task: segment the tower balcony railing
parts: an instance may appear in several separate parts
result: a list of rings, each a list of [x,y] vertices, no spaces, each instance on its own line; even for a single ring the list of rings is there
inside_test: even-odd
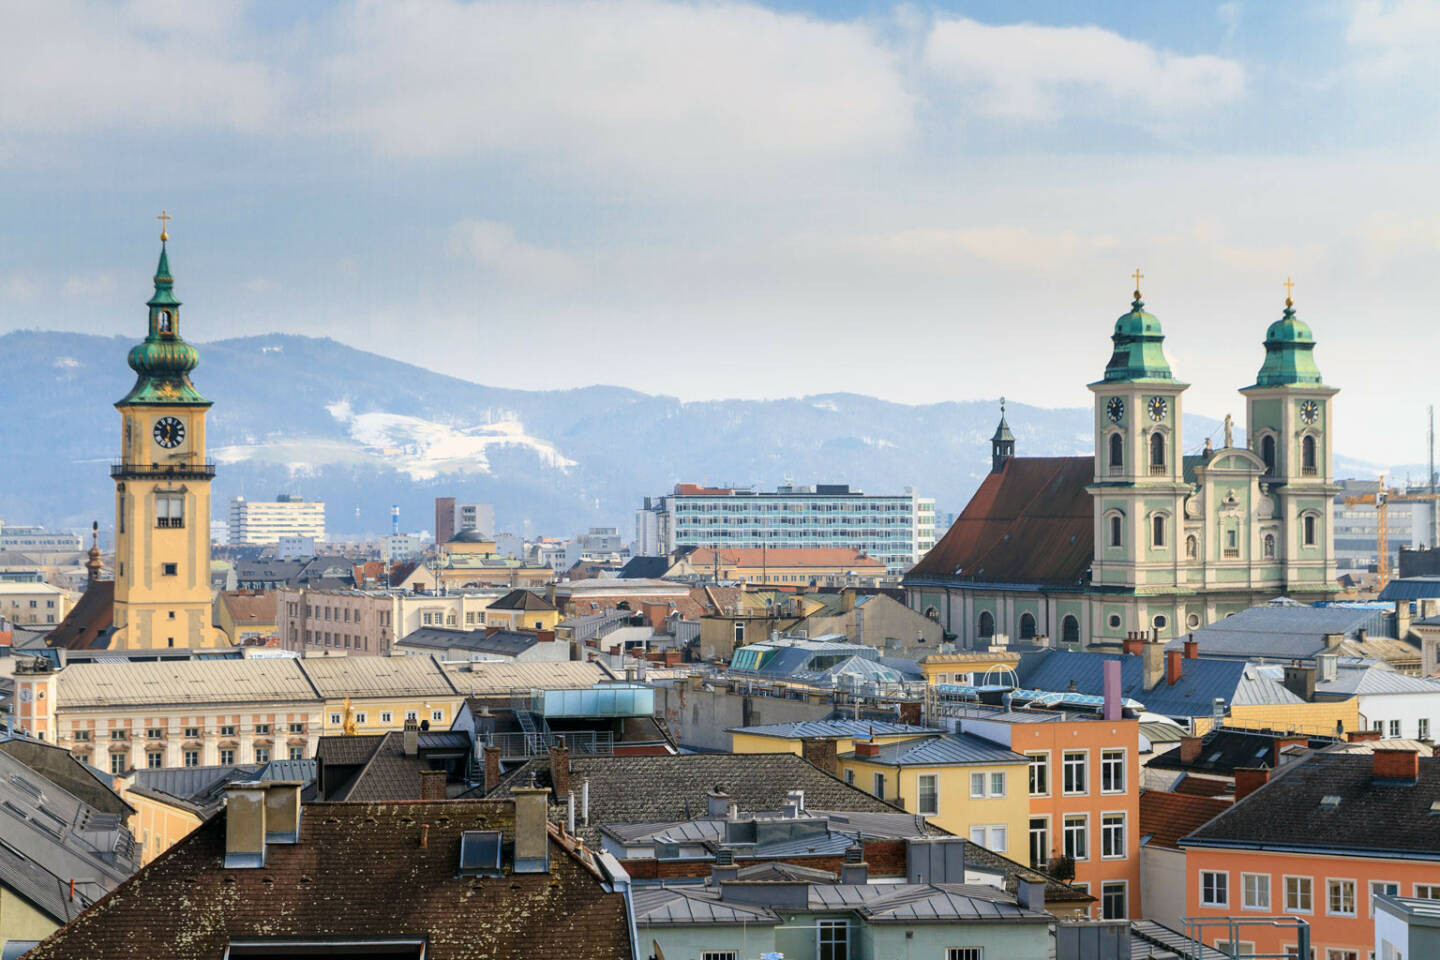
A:
[[[1164,464],[1154,464],[1152,463],[1149,468],[1149,474],[1152,476],[1164,476],[1168,474],[1168,467]]]
[[[112,462],[110,473],[113,479],[213,479],[215,472],[215,464],[206,462],[154,464],[131,463],[123,462]]]

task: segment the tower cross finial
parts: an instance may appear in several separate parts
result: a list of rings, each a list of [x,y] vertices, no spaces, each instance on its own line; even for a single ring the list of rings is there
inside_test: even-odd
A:
[[[1001,395],[1000,400],[1000,408],[1001,414],[1003,419],[1005,415],[1006,403],[1005,397]]]
[[[1284,284],[1287,291],[1286,304],[1288,306],[1293,304],[1293,282],[1288,276]]]
[[[1138,267],[1132,276],[1135,282],[1135,297],[1137,300],[1141,297],[1140,282],[1144,276]]]
[[[162,231],[160,237],[162,242],[168,241],[168,221],[173,218],[169,216],[167,212],[162,209],[162,214],[155,218],[162,222]]]

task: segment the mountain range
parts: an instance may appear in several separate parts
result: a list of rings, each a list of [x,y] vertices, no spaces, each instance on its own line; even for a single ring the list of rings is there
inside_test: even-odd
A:
[[[401,529],[429,530],[436,495],[495,504],[498,529],[524,535],[569,535],[591,526],[617,526],[628,536],[642,498],[667,493],[678,480],[772,488],[781,481],[849,483],[868,492],[899,492],[909,485],[936,501],[939,514],[959,512],[989,467],[989,439],[999,418],[996,401],[961,401],[911,407],[849,392],[762,401],[732,400],[689,402],[612,385],[552,390],[504,389],[441,374],[326,339],[276,334],[196,344],[202,358],[193,383],[214,404],[208,419],[208,443],[216,466],[214,519],[224,519],[224,503],[235,494],[263,500],[283,492],[326,501],[328,531],[336,537],[388,532],[391,504],[401,507]],[[110,407],[134,382],[124,359],[133,339],[61,332],[18,331],[0,336],[6,372],[0,396],[0,518],[80,530],[99,518],[103,530],[113,522],[113,492],[107,469],[119,448],[119,418]],[[1006,410],[1021,455],[1067,455],[1091,451],[1090,408],[1046,409],[1010,402]],[[1187,414],[1183,428],[1197,450],[1206,435],[1219,439],[1219,421]],[[1373,468],[1351,460],[1356,475],[1370,475]]]

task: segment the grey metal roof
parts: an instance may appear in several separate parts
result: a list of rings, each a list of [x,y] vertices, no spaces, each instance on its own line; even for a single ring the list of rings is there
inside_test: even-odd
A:
[[[1361,695],[1412,694],[1440,694],[1440,684],[1433,680],[1403,674],[1382,663],[1369,662],[1365,663],[1342,663],[1337,666],[1335,680],[1317,681],[1316,687],[1317,693]]]
[[[1385,602],[1440,598],[1440,578],[1434,575],[1390,580],[1377,599]]]
[[[1189,637],[1197,642],[1202,657],[1293,659],[1310,659],[1327,648],[1326,634],[1342,634],[1348,639],[1355,639],[1362,629],[1375,636],[1386,636],[1386,610],[1377,607],[1340,605],[1317,607],[1291,603],[1272,603],[1241,611],[1194,631]],[[1178,638],[1166,644],[1166,649],[1181,649],[1185,638]]]
[[[534,646],[538,639],[537,634],[507,630],[499,630],[487,633],[485,629],[465,630],[428,627],[422,627],[413,631],[396,643],[398,647],[419,649],[428,651],[461,650],[510,657],[519,656]]]
[[[900,812],[882,813],[807,809],[802,816],[809,818],[825,818],[830,833],[844,837],[847,845],[856,838],[900,838],[923,837],[933,832],[922,816]],[[703,817],[689,820],[642,823],[608,823],[601,826],[602,832],[624,842],[714,843],[723,840],[726,834],[725,819],[720,817]],[[766,846],[763,851],[756,847],[754,856],[779,856]],[[755,812],[760,815],[779,816],[779,812]]]
[[[728,732],[787,739],[806,738],[866,738],[870,736],[885,736],[909,734],[932,734],[943,732],[932,728],[881,720],[871,721],[848,719],[835,719],[815,721],[801,721],[732,728]]]
[[[775,925],[782,923],[779,915],[762,906],[720,901],[718,894],[709,889],[696,886],[683,888],[671,887],[636,887],[633,892],[635,919],[642,924],[699,925],[730,924]]]
[[[972,734],[962,733],[929,736],[879,746],[875,756],[861,756],[855,753],[848,753],[843,756],[886,765],[934,765],[1027,763],[1023,755],[1001,747],[991,741]]]
[[[1013,896],[995,887],[953,884],[841,884],[813,881],[808,888],[807,913],[858,913],[871,922],[923,923],[1008,922],[1049,923],[1049,913],[1020,908]],[[783,917],[771,908],[727,899],[713,885],[678,887],[640,887],[633,891],[636,919],[643,925],[779,924]]]

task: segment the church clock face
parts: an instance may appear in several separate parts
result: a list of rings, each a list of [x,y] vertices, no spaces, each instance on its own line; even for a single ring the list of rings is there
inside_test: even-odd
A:
[[[1119,397],[1111,397],[1106,404],[1106,413],[1109,420],[1114,423],[1119,423],[1123,416],[1125,407],[1123,399]]]
[[[155,442],[164,449],[172,449],[176,447],[183,441],[185,434],[184,424],[177,417],[167,416],[156,421],[152,433]]]
[[[1319,406],[1317,402],[1313,400],[1306,400],[1300,406],[1299,410],[1302,421],[1308,425],[1315,423],[1319,415]]]
[[[1151,398],[1148,405],[1148,413],[1151,420],[1157,422],[1162,421],[1165,417],[1168,411],[1168,401],[1163,397],[1156,396]]]

